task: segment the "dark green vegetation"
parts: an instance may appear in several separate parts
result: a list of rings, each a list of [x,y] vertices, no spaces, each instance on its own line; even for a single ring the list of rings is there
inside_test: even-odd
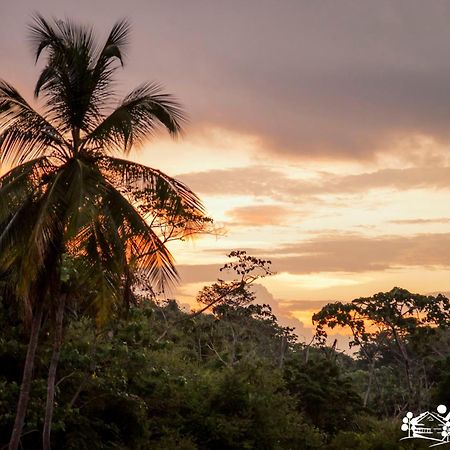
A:
[[[361,348],[354,358],[318,344],[306,345],[298,342],[291,329],[280,326],[268,305],[255,304],[250,284],[268,272],[268,262],[249,257],[244,252],[232,252],[236,261],[228,264],[228,268],[240,271],[235,280],[219,282],[202,290],[198,299],[215,303],[210,314],[189,314],[180,310],[175,301],[157,302],[151,293],[142,290],[135,297],[135,305],[99,328],[82,305],[89,304],[95,293],[82,291],[86,304],[73,300],[67,304],[67,325],[59,363],[51,448],[60,449],[389,449],[428,448],[418,441],[398,442],[402,436],[399,417],[410,408],[417,406],[417,397],[411,397],[406,381],[405,362],[393,335],[386,332],[380,352],[369,361]],[[411,384],[421,390],[420,407],[433,409],[448,399],[450,348],[450,335],[445,329],[429,325],[424,316],[413,323],[412,319],[397,323],[404,350],[409,355]],[[26,349],[27,333],[10,298],[3,296],[0,317],[3,333],[0,342],[0,442],[7,443],[14,419],[14,411]],[[43,425],[47,370],[52,351],[52,323],[47,317],[43,324],[43,340],[38,350],[30,403],[22,439],[24,448],[35,449]],[[436,298],[419,296],[399,289],[363,300],[366,307],[381,305],[380,295],[396,310],[406,301],[421,301],[420,305],[436,305]],[[320,321],[319,336],[325,321],[339,320],[346,327],[350,322],[337,311],[351,306],[332,304],[325,307],[315,318]],[[436,321],[447,317],[445,297],[440,297],[440,312]],[[76,283],[77,272],[70,268],[65,277]],[[363,339],[366,350],[374,344]],[[415,339],[419,334],[431,338],[422,340]]]

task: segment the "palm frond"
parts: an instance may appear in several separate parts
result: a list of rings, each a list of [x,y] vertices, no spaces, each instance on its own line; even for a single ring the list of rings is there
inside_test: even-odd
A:
[[[133,144],[141,144],[156,132],[159,128],[164,127],[174,136],[181,132],[183,122],[186,120],[183,110],[175,98],[168,94],[162,92],[161,87],[156,84],[144,84],[127,95],[120,105],[91,132],[86,137],[84,142],[86,146],[93,145],[100,148],[105,152],[112,150],[129,152]]]
[[[109,217],[117,227],[110,227],[111,230],[117,233],[125,248],[125,260],[128,264],[133,258],[137,263],[137,267],[144,272],[153,283],[163,290],[165,286],[174,284],[178,279],[178,274],[174,266],[173,258],[169,251],[154,232],[150,226],[128,200],[110,184],[108,183],[104,186],[108,189],[103,198],[103,207],[104,217]]]
[[[35,194],[43,183],[43,179],[49,176],[55,168],[49,162],[47,157],[41,157],[22,164],[10,170],[0,178],[0,224],[13,213],[17,206],[22,204],[29,197]]]
[[[75,202],[74,195],[85,198],[79,191],[79,173],[77,161],[73,160],[56,170],[48,172],[39,180],[41,184],[35,189],[29,189],[24,192],[22,201],[15,204],[10,214],[6,210],[0,225],[0,265],[6,269],[12,266],[16,267],[19,274],[18,292],[22,298],[26,298],[29,290],[37,280],[40,273],[53,270],[47,265],[51,255],[57,254],[61,255],[64,251],[64,246],[71,223],[78,218],[80,203]],[[21,170],[25,174],[32,175],[32,169],[36,167],[29,163],[28,170]],[[20,175],[21,171],[17,168],[12,170]],[[11,173],[6,175],[11,179]]]
[[[61,132],[65,133],[77,129],[86,129],[91,125],[87,112],[98,114],[91,102],[93,88],[92,83],[91,69],[95,48],[92,28],[77,25],[68,20],[50,23],[38,14],[31,28],[31,35],[35,50],[36,58],[39,59],[43,51],[47,52],[47,64],[40,76],[35,88],[35,95],[38,96],[42,91],[46,98],[46,106],[53,120],[58,123]]]
[[[85,130],[91,130],[104,119],[103,113],[115,97],[115,92],[113,88],[114,74],[119,66],[123,66],[124,62],[124,51],[128,42],[128,38],[130,31],[130,24],[125,20],[121,20],[114,25],[105,43],[98,54],[94,59],[92,68],[90,69],[91,79],[91,95],[90,106],[86,113],[86,120],[92,126],[89,128],[85,126]]]
[[[54,176],[52,181],[48,185],[43,195],[33,204],[32,227],[28,240],[28,251],[27,262],[28,270],[38,272],[45,266],[46,255],[52,247],[63,240],[62,236],[64,232],[65,225],[64,221],[65,211],[64,212],[66,189],[67,185],[66,174],[62,171],[58,171]]]
[[[61,38],[57,33],[53,26],[41,15],[38,14],[34,16],[33,24],[30,25],[30,38],[34,53],[35,53],[35,61],[38,61],[42,52],[48,47],[54,48],[60,45],[62,45]]]
[[[72,229],[78,231],[77,235],[72,234],[68,244],[68,249],[76,255],[87,255],[86,245],[94,245],[93,240],[100,238],[104,241],[95,241],[97,247],[103,255],[111,255],[107,259],[116,258],[115,269],[117,276],[121,277],[124,273],[126,266],[131,265],[145,274],[149,280],[163,290],[165,286],[173,284],[177,281],[178,276],[174,266],[172,256],[151,227],[129,201],[105,178],[99,172],[85,176],[91,179],[84,182],[91,185],[91,191],[85,188],[83,197],[82,217]],[[86,175],[92,169],[87,166],[83,169]],[[72,208],[74,218],[77,213],[76,208]],[[77,191],[69,187],[68,191]],[[76,203],[71,199],[68,203]],[[100,231],[93,231],[92,227]]]
[[[27,246],[26,237],[29,231],[30,223],[27,219],[30,219],[30,209],[32,205],[32,199],[28,198],[12,213],[0,223],[0,273],[12,273],[15,280],[13,289],[21,305],[24,316],[27,320],[31,315],[32,307],[31,300],[28,294],[31,289],[31,285],[27,286],[23,290],[23,286],[19,286],[21,282],[27,283],[30,279],[27,272],[25,278],[22,277],[22,259],[26,254],[26,250]]]
[[[79,258],[82,264],[82,276],[84,284],[91,289],[94,294],[93,300],[89,307],[96,318],[97,327],[103,325],[109,317],[113,315],[119,303],[122,274],[122,261],[119,259],[111,246],[109,231],[101,221],[96,218],[82,229],[82,246],[77,247],[78,250],[83,249],[82,258]]]
[[[80,158],[73,158],[67,163],[63,169],[66,173],[64,206],[65,214],[65,242],[71,241],[87,223],[91,221],[100,213],[98,206],[100,200],[105,192],[103,176],[96,166]]]
[[[0,121],[1,125],[0,140],[0,147],[1,151],[0,158],[0,162],[7,162],[13,165],[44,155],[51,148],[58,153],[63,153],[64,140],[60,133],[42,116],[32,108],[13,86],[4,81],[0,81]]]
[[[4,271],[12,268],[16,271],[18,281],[16,287],[17,296],[25,303],[29,301],[29,294],[43,273],[49,273],[53,271],[55,262],[53,256],[61,253],[60,246],[63,231],[62,222],[58,219],[58,215],[49,211],[49,199],[44,197],[37,201],[29,196],[9,219],[0,225],[2,231],[0,235],[0,266]],[[53,261],[51,265],[48,264]]]
[[[167,223],[178,228],[179,234],[188,236],[205,228],[205,224],[212,222],[206,215],[205,209],[198,196],[183,183],[167,175],[160,171],[134,162],[112,157],[103,157],[98,165],[107,178],[116,186],[121,186],[124,194],[139,210],[148,220],[156,220],[157,224]]]
[[[125,47],[128,43],[128,39],[130,31],[130,23],[124,19],[119,21],[113,26],[104,46],[102,50],[98,59],[100,65],[103,65],[113,57],[119,58],[121,64],[123,65],[123,52]]]
[[[108,87],[111,76],[115,68],[111,64],[117,59],[123,67],[124,61],[124,52],[125,48],[128,43],[128,38],[130,31],[130,26],[127,20],[121,20],[116,23],[111,30],[109,35],[104,45],[96,58],[96,62],[93,68],[93,74],[94,78],[97,82],[97,88],[101,88],[104,89]]]
[[[48,23],[43,17],[37,16],[31,30],[37,59],[45,49],[48,53],[48,61],[39,78],[35,88],[35,96],[39,95],[41,91],[47,96],[47,109],[53,113],[53,119],[67,126],[64,131],[69,131],[69,125],[89,133],[104,117],[103,112],[115,94],[112,88],[113,75],[117,67],[116,61],[123,65],[123,54],[129,33],[129,23],[124,20],[117,22],[113,27],[103,47],[97,52],[91,28],[79,26],[67,21],[59,21],[53,24]]]

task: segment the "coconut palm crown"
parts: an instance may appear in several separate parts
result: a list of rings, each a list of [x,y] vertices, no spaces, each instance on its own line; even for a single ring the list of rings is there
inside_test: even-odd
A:
[[[98,311],[104,311],[118,294],[122,277],[131,266],[145,272],[151,281],[160,288],[178,277],[172,257],[151,224],[158,217],[177,225],[179,233],[189,234],[199,229],[205,217],[203,207],[197,196],[182,183],[155,169],[119,158],[120,154],[128,154],[133,145],[142,144],[161,127],[174,136],[180,133],[184,118],[182,108],[172,96],[163,92],[158,84],[146,83],[133,90],[118,103],[114,85],[114,76],[123,63],[124,52],[129,34],[129,24],[121,20],[112,29],[103,45],[98,45],[91,28],[78,25],[68,21],[49,21],[37,15],[31,27],[31,35],[36,61],[46,58],[34,91],[35,96],[43,100],[42,109],[36,110],[8,82],[0,81],[0,162],[10,170],[0,178],[0,266],[3,271],[14,269],[17,279],[17,295],[22,299],[25,312],[31,315],[34,302],[40,300],[30,293],[51,277],[48,270],[61,264],[61,255],[68,253],[81,257],[90,272],[90,279],[96,287]]]

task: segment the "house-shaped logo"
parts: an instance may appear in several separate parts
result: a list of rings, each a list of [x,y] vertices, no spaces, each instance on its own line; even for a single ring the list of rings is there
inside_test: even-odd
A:
[[[437,412],[431,412],[427,411],[422,413],[415,417],[412,412],[408,412],[403,419],[403,423],[401,427],[402,431],[407,432],[407,436],[401,439],[422,439],[432,441],[430,447],[432,447],[447,444],[450,442],[450,413],[447,414],[447,408],[444,404],[437,407]]]

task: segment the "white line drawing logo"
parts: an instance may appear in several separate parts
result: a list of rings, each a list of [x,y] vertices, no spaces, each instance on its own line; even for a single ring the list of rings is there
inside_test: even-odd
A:
[[[422,413],[415,417],[412,412],[408,412],[403,419],[401,430],[409,434],[400,440],[409,439],[420,439],[429,440],[435,442],[428,447],[433,447],[446,444],[450,442],[450,413],[447,414],[447,408],[444,404],[437,407],[437,413],[427,411]]]

